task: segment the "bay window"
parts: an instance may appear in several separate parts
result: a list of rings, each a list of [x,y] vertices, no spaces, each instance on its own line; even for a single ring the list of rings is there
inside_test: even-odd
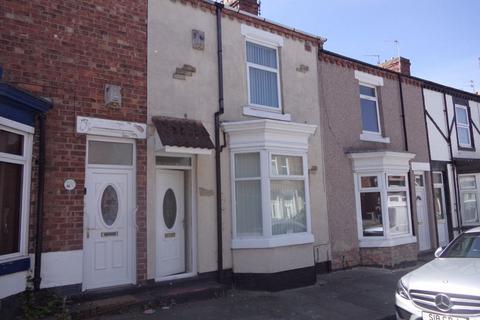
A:
[[[409,243],[417,241],[412,234],[410,204],[408,182],[409,160],[414,156],[409,153],[385,152],[370,152],[366,153],[353,153],[348,156],[353,160],[354,178],[356,195],[358,230],[360,247],[383,247]]]
[[[309,219],[308,215],[309,209],[306,193],[307,185],[307,179],[305,166],[306,162],[305,155],[299,154],[284,154],[262,150],[254,152],[234,153],[234,177],[235,229],[236,238],[272,238],[286,236],[294,234],[306,234],[309,230]]]
[[[316,130],[317,125],[262,119],[222,123],[222,127],[228,135],[228,146],[230,151],[231,167],[232,227],[233,231],[232,244],[232,249],[265,248],[313,243],[314,238],[311,233],[307,154],[309,145],[309,138]]]
[[[29,188],[31,164],[31,148],[32,138],[30,133],[25,132],[2,125],[0,125],[0,259],[6,259],[24,254],[24,248],[26,244],[26,232],[27,218],[29,199]],[[23,125],[19,126],[28,127]]]
[[[459,175],[460,202],[461,221],[463,226],[480,225],[480,220],[478,210],[479,189],[477,181],[480,179],[480,174],[472,174],[470,175]]]

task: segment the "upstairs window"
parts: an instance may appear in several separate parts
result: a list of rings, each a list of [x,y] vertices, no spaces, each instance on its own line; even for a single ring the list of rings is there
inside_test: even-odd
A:
[[[460,147],[467,148],[471,148],[472,146],[471,137],[471,133],[469,117],[467,106],[455,104],[455,113],[456,123],[458,142]]]
[[[261,45],[250,41],[246,41],[246,55],[247,61],[249,104],[255,106],[279,109],[281,105],[280,100],[280,87],[279,74],[278,51],[278,47]]]
[[[377,92],[376,87],[364,84],[360,84],[360,102],[362,121],[362,128],[364,133],[371,133],[380,135],[381,133],[380,123],[379,116],[379,110],[378,105]]]

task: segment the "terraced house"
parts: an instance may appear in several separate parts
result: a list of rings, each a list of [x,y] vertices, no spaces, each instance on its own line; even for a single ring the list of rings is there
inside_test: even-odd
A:
[[[478,97],[410,76],[408,59],[399,58],[377,67],[324,50],[325,39],[260,18],[257,0],[213,2],[208,0],[78,1],[37,1],[4,1],[0,6],[0,62],[3,72],[0,89],[0,300],[27,289],[60,288],[79,294],[104,289],[150,287],[169,282],[173,287],[186,279],[210,278],[242,288],[276,290],[315,283],[316,273],[363,265],[395,267],[417,260],[417,253],[437,248],[457,226],[465,227],[478,223],[475,155],[478,126]]]

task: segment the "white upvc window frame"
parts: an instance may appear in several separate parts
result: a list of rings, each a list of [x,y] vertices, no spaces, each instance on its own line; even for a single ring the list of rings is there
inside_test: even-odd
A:
[[[245,45],[245,54],[247,82],[248,101],[248,105],[255,108],[262,110],[267,110],[271,112],[281,113],[282,109],[281,83],[280,78],[280,64],[279,47],[271,43],[250,38],[246,38]],[[274,107],[265,105],[256,104],[252,102],[250,86],[250,67],[274,73],[276,74],[277,84],[277,89],[278,107]],[[276,54],[277,68],[273,68],[261,65],[251,62],[247,61],[247,44],[248,42],[268,48],[274,49]]]
[[[470,119],[468,107],[460,104],[455,104],[455,121],[457,129],[457,140],[460,147],[465,148],[472,148],[471,130],[470,125]],[[464,129],[466,129],[468,133],[468,144],[462,143],[460,140],[460,135],[458,134],[458,130],[459,128]],[[461,123],[458,121],[457,112],[458,109],[461,109],[465,111],[466,119],[466,125],[465,123]]]
[[[415,242],[416,238],[412,234],[412,224],[411,219],[412,213],[410,209],[410,199],[408,174],[402,171],[388,170],[374,171],[367,171],[354,173],[354,178],[357,218],[357,228],[360,247],[387,247]],[[363,224],[361,202],[360,194],[369,192],[380,192],[381,199],[382,213],[383,236],[363,236]],[[391,234],[389,226],[388,200],[388,192],[406,192],[407,208],[408,232],[400,234]],[[361,186],[361,177],[377,176],[378,187],[365,188]],[[405,186],[388,186],[388,176],[405,176]]]
[[[360,82],[359,85],[359,89],[360,91],[360,86],[364,86],[373,89],[375,93],[375,97],[365,95],[360,92],[359,97],[360,95],[360,101],[363,99],[371,101],[374,101],[376,106],[376,111],[377,121],[378,131],[373,131],[365,130],[363,127],[363,115],[362,118],[362,133],[368,135],[373,135],[382,136],[382,130],[380,118],[380,114],[378,96],[378,91],[376,86],[366,83]],[[361,103],[360,104],[360,108],[362,108]]]
[[[266,248],[311,243],[315,240],[311,232],[311,219],[309,189],[308,174],[308,167],[307,152],[298,152],[273,149],[247,148],[242,150],[237,150],[231,153],[231,167],[232,177],[231,181],[232,199],[232,211],[233,217],[232,222],[233,230],[232,249],[252,248]],[[241,236],[237,234],[236,225],[236,201],[235,182],[244,178],[236,179],[235,174],[235,155],[244,153],[260,153],[260,163],[261,199],[263,232],[262,236]],[[272,235],[272,227],[271,190],[270,185],[273,180],[304,180],[306,219],[306,232],[291,233],[279,235]],[[302,157],[303,175],[272,175],[271,170],[271,163],[272,155],[293,156]],[[252,180],[252,178],[245,178],[247,180]]]
[[[32,165],[33,138],[34,128],[2,117],[0,117],[0,129],[14,133],[23,136],[23,153],[21,156],[7,153],[0,152],[0,161],[5,162],[23,165],[22,180],[22,194],[20,208],[20,214],[19,249],[17,252],[3,255],[0,255],[0,262],[4,262],[26,256],[28,251],[28,229],[30,206],[31,175]]]
[[[478,226],[480,223],[480,212],[479,208],[480,202],[480,190],[479,186],[480,178],[480,174],[471,173],[473,174],[464,174],[458,175],[459,180],[460,208],[461,226]],[[477,222],[464,222],[463,193],[475,193],[476,197],[477,217]],[[460,179],[464,177],[474,177],[475,187],[460,187]]]

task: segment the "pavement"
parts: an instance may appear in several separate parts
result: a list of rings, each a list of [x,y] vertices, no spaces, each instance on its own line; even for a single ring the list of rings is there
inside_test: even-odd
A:
[[[224,297],[213,299],[155,307],[144,306],[131,308],[123,313],[114,314],[95,318],[105,320],[149,320],[190,319],[243,319],[260,320],[279,319],[362,320],[395,320],[394,301],[394,293],[398,279],[416,267],[394,270],[371,268],[359,268],[319,275],[316,284],[312,286],[278,292],[264,292],[236,290],[229,290]]]

